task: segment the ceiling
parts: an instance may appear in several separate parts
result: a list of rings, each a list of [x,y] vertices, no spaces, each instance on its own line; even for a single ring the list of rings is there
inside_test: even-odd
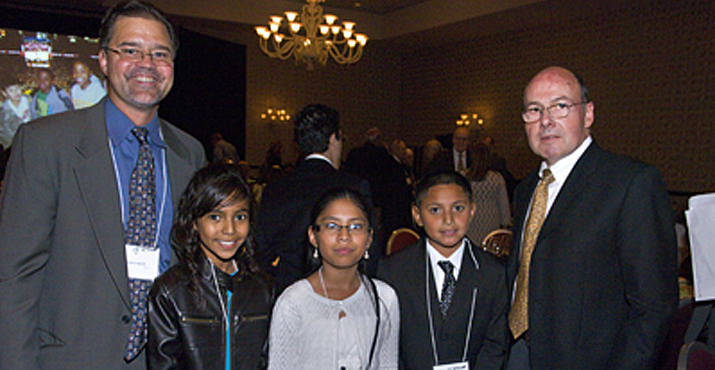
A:
[[[497,13],[506,13],[510,10],[524,6],[529,6],[545,0],[326,0],[322,4],[324,11],[338,15],[341,20],[349,20],[357,22],[359,32],[365,33],[373,40],[390,39],[407,36],[461,23]],[[279,14],[285,10],[300,10],[300,4],[305,4],[305,0],[206,0],[202,1],[190,0],[147,0],[165,12],[178,16],[245,24],[251,26],[265,24],[271,14]],[[63,13],[101,16],[105,9],[119,0],[0,0],[0,5],[8,5],[19,8],[48,10]],[[474,25],[464,27],[471,32]],[[355,8],[355,2],[359,2],[360,6]]]
[[[388,13],[425,2],[428,0],[326,0],[325,5],[335,8],[344,9],[353,9],[380,15]],[[305,0],[291,0],[298,3],[306,3]]]

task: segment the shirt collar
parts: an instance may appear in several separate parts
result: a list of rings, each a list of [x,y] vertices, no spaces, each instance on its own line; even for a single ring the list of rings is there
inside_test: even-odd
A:
[[[109,137],[113,147],[117,147],[128,135],[132,135],[131,131],[136,125],[109,99],[105,99],[105,119]],[[160,134],[160,129],[158,116],[156,113],[151,121],[145,126],[149,132],[149,142],[165,149],[166,145]]]
[[[578,160],[582,155],[591,143],[593,141],[590,134],[573,152],[559,160],[551,166],[549,167],[545,161],[542,161],[539,171],[540,178],[543,178],[543,169],[549,168],[553,175],[556,183],[563,184]]]
[[[465,247],[465,243],[464,238],[461,242],[459,246],[449,257],[445,257],[430,243],[429,239],[426,239],[426,248],[429,255],[433,271],[437,269],[442,269],[436,264],[440,261],[449,260],[454,266],[454,275],[456,278],[459,274],[459,269],[460,269]]]
[[[312,159],[318,159],[323,160],[327,162],[333,167],[334,167],[332,163],[329,158],[321,154],[317,153],[313,153],[305,157],[305,160]]]

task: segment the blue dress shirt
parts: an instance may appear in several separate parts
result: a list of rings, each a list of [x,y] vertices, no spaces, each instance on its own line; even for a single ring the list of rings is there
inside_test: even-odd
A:
[[[122,218],[124,229],[129,215],[129,184],[131,174],[135,166],[139,152],[139,140],[130,132],[135,126],[133,122],[112,103],[110,99],[105,100],[105,119],[115,164],[115,174],[118,178],[122,204]],[[155,115],[151,121],[145,126],[149,131],[148,140],[152,150],[155,162],[156,188],[156,208],[158,235],[158,246],[160,250],[160,260],[159,273],[167,270],[170,264],[171,248],[169,240],[173,216],[171,192],[166,164],[166,153],[167,147],[161,136],[160,131],[158,115]]]

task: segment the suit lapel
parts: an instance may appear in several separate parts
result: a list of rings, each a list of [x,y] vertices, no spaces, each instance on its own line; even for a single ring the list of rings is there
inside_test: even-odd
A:
[[[525,223],[525,219],[530,205],[530,200],[539,180],[537,170],[528,176],[524,181],[525,190],[516,192],[514,202],[515,204],[513,230],[514,232],[512,240],[512,249],[510,253],[507,273],[510,285],[517,273],[521,252],[521,242],[523,238],[523,228]]]
[[[185,186],[193,175],[195,170],[190,161],[190,155],[187,149],[178,138],[173,130],[168,125],[165,121],[160,120],[160,126],[162,135],[167,147],[167,162],[169,182],[170,182],[171,195],[174,208],[178,205],[179,199],[184,190]]]
[[[562,217],[563,212],[571,208],[571,204],[578,198],[580,191],[588,186],[591,176],[597,168],[598,164],[597,158],[601,150],[593,141],[589,147],[579,159],[571,171],[554,202],[545,220],[537,240],[537,246],[541,239],[547,236],[555,230]]]
[[[189,151],[177,137],[174,131],[169,127],[167,122],[160,120],[160,126],[162,135],[167,147],[166,154],[166,163],[171,194],[172,208],[174,212],[177,208],[181,194],[183,193],[185,186],[189,181],[195,172],[194,168],[191,164]],[[175,253],[171,253],[170,266],[178,263]]]
[[[104,100],[93,108],[87,109],[84,134],[74,146],[79,154],[74,170],[78,188],[81,196],[107,270],[125,305],[129,307],[129,297],[124,246],[124,235],[115,174],[113,169],[104,115]]]

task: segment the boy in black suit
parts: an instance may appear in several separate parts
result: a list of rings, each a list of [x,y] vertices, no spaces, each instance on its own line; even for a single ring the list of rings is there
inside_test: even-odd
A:
[[[415,203],[412,208],[413,219],[426,233],[427,237],[380,262],[377,276],[392,285],[399,297],[401,321],[400,340],[400,369],[501,369],[505,358],[508,336],[506,320],[507,298],[504,265],[494,257],[484,252],[464,236],[475,211],[470,184],[465,177],[455,172],[443,172],[429,176],[418,183]]]

